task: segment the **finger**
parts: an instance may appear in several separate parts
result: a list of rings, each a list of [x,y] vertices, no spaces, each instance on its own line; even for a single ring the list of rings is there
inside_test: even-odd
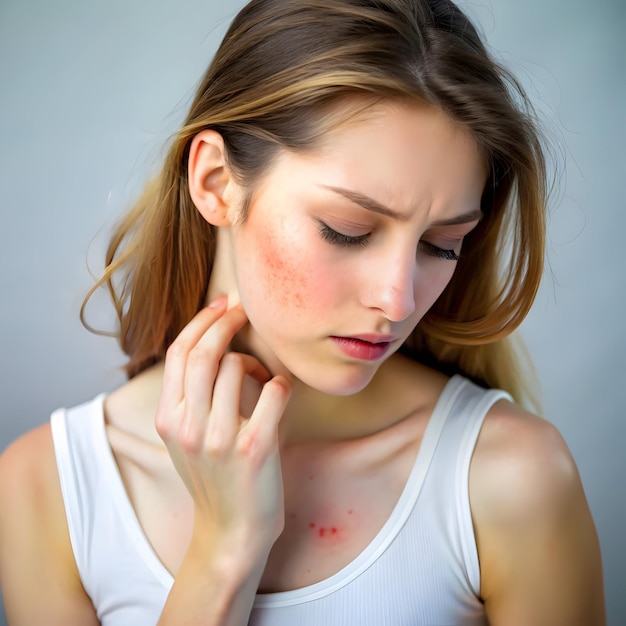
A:
[[[266,383],[270,377],[270,373],[256,358],[246,354],[236,353],[228,353],[222,358],[214,388],[212,405],[205,436],[205,446],[208,451],[217,452],[231,449],[240,427],[240,407],[243,383],[246,375],[250,375],[254,378]]]
[[[265,384],[263,388],[251,417],[246,427],[247,432],[245,436],[248,440],[246,445],[250,445],[250,439],[254,440],[254,445],[266,450],[278,438],[278,429],[280,422],[288,403],[292,386],[289,380],[283,376],[276,376]]]
[[[184,383],[188,354],[191,349],[211,325],[224,313],[226,306],[226,297],[221,297],[214,301],[207,307],[198,312],[179,334],[166,353],[161,391],[155,419],[155,428],[165,442],[176,437],[179,431],[180,410],[184,397]]]
[[[184,384],[187,360],[190,351],[211,326],[216,322],[226,309],[227,297],[220,297],[211,303],[208,307],[201,309],[183,329],[169,347],[166,354],[161,396],[167,399],[170,406],[180,403],[184,396]]]
[[[247,322],[247,316],[240,305],[225,312],[199,339],[189,353],[186,366],[184,385],[184,394],[186,411],[191,419],[202,419],[206,417],[211,407],[214,386],[220,362],[234,336]]]

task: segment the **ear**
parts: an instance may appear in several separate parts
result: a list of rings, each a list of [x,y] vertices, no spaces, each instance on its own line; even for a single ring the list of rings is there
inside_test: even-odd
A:
[[[215,226],[223,226],[232,224],[232,215],[233,209],[231,200],[234,196],[230,187],[236,186],[226,164],[224,142],[220,134],[212,130],[204,130],[195,135],[190,146],[188,162],[188,177],[189,193],[194,204],[206,221]]]

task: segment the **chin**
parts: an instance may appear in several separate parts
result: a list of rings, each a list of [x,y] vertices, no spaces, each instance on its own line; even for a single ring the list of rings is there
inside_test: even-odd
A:
[[[329,358],[327,354],[317,355],[301,348],[294,351],[290,350],[272,349],[279,342],[271,343],[264,339],[260,333],[255,329],[254,337],[248,344],[250,350],[274,376],[281,375],[297,380],[307,387],[328,395],[341,396],[347,396],[356,394],[366,388],[383,362],[356,362],[350,363],[337,359]],[[281,341],[282,347],[286,343]]]
[[[289,375],[295,378],[305,385],[322,393],[335,396],[349,396],[361,392],[370,383],[378,368],[374,367],[348,366],[344,365],[333,368],[320,365],[310,364],[306,367],[289,370]]]

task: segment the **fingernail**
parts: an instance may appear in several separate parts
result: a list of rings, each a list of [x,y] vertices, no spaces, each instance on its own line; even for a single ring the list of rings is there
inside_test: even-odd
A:
[[[210,308],[217,309],[222,307],[226,304],[227,300],[227,296],[226,295],[222,295],[209,302],[211,303],[207,306]]]

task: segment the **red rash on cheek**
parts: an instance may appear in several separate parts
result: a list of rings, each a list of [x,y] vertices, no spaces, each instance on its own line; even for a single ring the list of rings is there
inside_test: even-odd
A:
[[[307,301],[308,282],[305,265],[300,258],[291,251],[287,251],[276,244],[272,236],[264,239],[259,246],[260,258],[268,286],[275,297],[279,300],[281,305],[289,306],[304,307]]]

